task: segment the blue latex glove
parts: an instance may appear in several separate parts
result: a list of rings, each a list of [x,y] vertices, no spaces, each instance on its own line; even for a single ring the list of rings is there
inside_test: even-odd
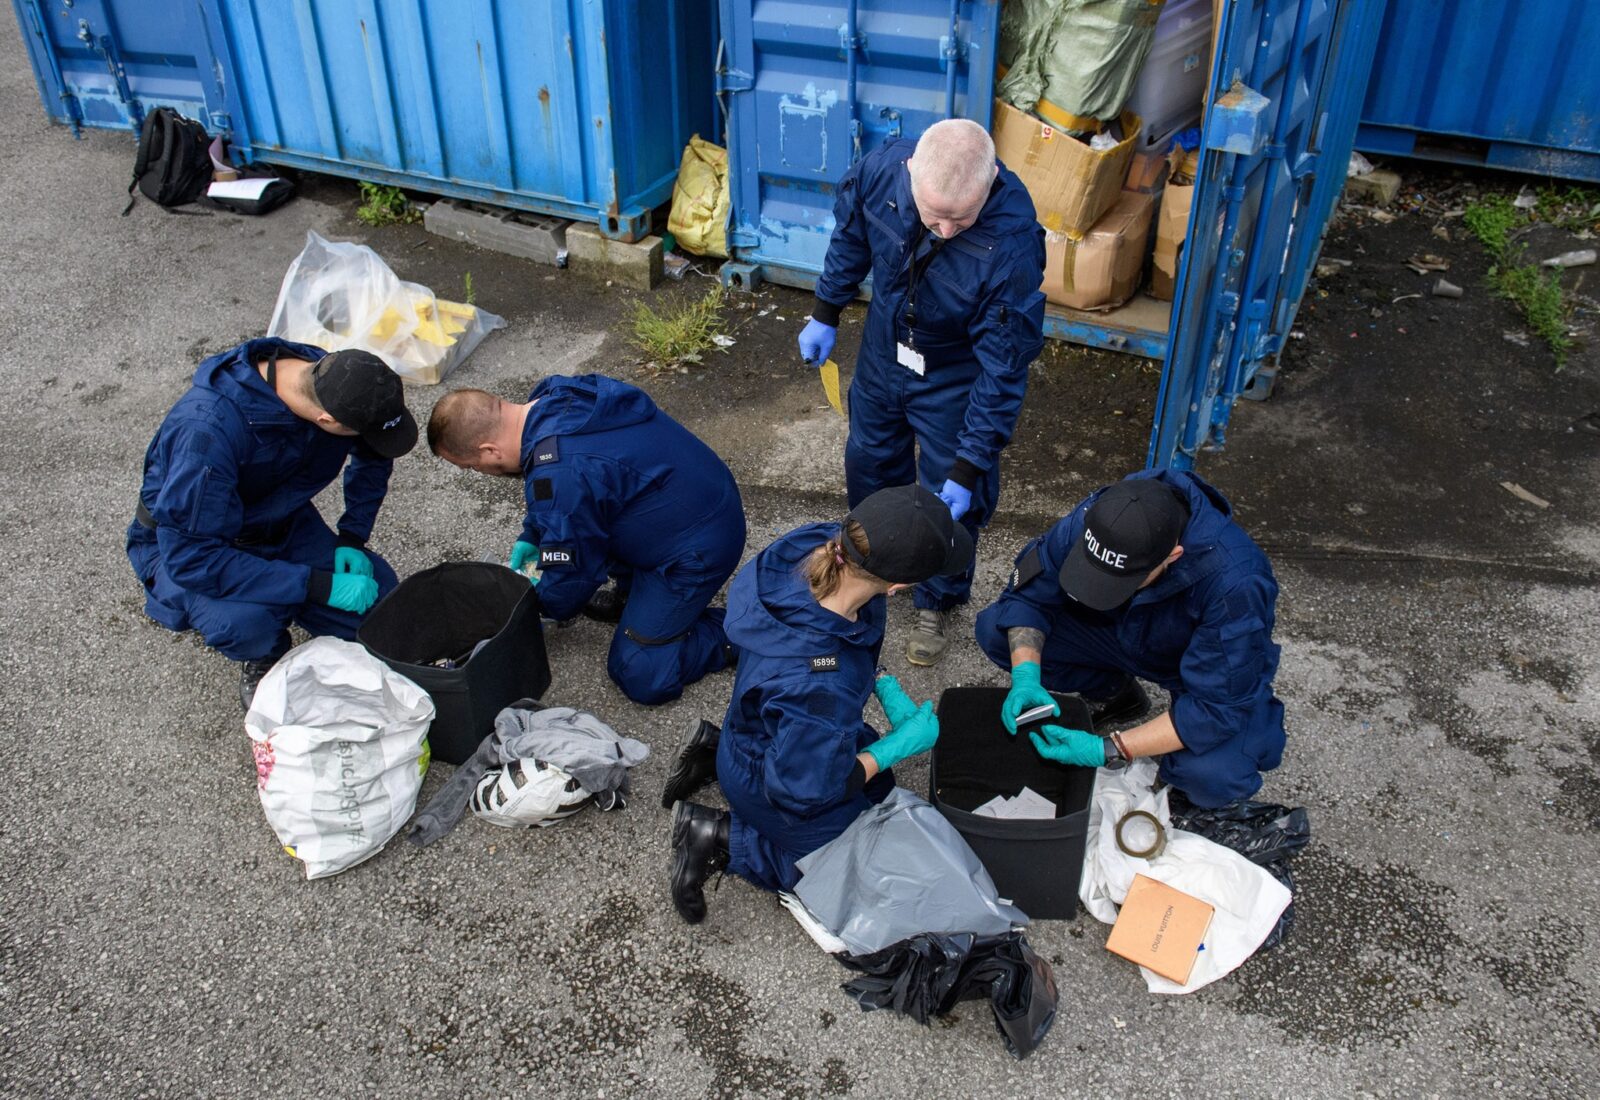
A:
[[[924,703],[907,719],[865,751],[877,762],[880,772],[888,769],[905,759],[928,751],[935,745],[939,732],[938,719],[934,713],[933,702]]]
[[[889,675],[882,675],[877,678],[874,689],[891,727],[897,727],[915,714],[918,709],[915,703],[903,689],[896,677]]]
[[[948,507],[954,520],[958,520],[970,509],[972,497],[972,491],[951,480],[946,480],[937,495]]]
[[[363,615],[378,599],[378,584],[372,577],[351,573],[334,573],[327,605],[337,609]]]
[[[334,574],[352,574],[370,578],[374,575],[370,558],[362,550],[343,546],[336,548],[334,556]]]
[[[531,543],[519,539],[514,544],[508,563],[511,569],[520,573],[531,559],[537,560],[539,553],[538,547]],[[530,583],[537,584],[537,578],[529,576]]]
[[[1039,731],[1030,733],[1030,739],[1040,756],[1058,763],[1083,767],[1103,767],[1106,761],[1105,738],[1082,731],[1055,726],[1045,726]]]
[[[806,363],[813,366],[819,367],[828,360],[836,342],[837,328],[814,319],[808,320],[798,339],[799,351]]]
[[[1050,704],[1055,715],[1059,716],[1059,706],[1047,691],[1043,689],[1040,680],[1041,671],[1038,663],[1029,661],[1013,667],[1011,674],[1012,686],[1002,706],[1001,716],[1008,733],[1015,735],[1017,717],[1023,712],[1038,706]]]

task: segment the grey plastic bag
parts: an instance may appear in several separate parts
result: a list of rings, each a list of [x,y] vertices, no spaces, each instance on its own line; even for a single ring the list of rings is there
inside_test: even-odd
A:
[[[1026,926],[1029,920],[1022,911],[999,898],[989,874],[954,827],[931,804],[904,788],[895,788],[883,802],[863,812],[839,837],[797,862],[803,876],[795,891],[809,912],[856,955],[869,954],[922,933],[998,935]]]

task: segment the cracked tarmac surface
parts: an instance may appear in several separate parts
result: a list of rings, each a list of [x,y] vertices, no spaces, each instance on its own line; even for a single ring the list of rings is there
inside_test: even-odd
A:
[[[862,1015],[838,988],[846,973],[815,949],[773,899],[734,879],[712,892],[706,925],[682,926],[665,898],[667,816],[654,801],[684,727],[723,711],[729,678],[715,675],[658,710],[633,706],[604,678],[605,628],[587,621],[551,633],[556,703],[584,706],[653,747],[628,810],[518,834],[467,821],[432,849],[401,845],[334,879],[307,884],[263,822],[229,663],[149,623],[121,548],[146,441],[202,357],[260,332],[306,229],[372,242],[404,277],[443,289],[471,271],[482,304],[509,318],[450,382],[520,397],[541,374],[598,370],[640,380],[619,326],[634,295],[401,228],[366,232],[353,221],[350,185],[312,180],[302,198],[266,219],[168,217],[147,203],[119,219],[132,143],[100,132],[76,142],[44,121],[13,24],[0,20],[0,157],[9,242],[0,257],[10,307],[0,316],[0,513],[9,583],[0,592],[0,858],[0,1091],[15,1096],[579,1095],[646,1096],[1418,1095],[1587,1093],[1600,1067],[1600,864],[1599,445],[1559,427],[1600,402],[1593,350],[1562,371],[1498,341],[1504,307],[1475,292],[1488,353],[1454,355],[1431,378],[1394,355],[1342,346],[1343,323],[1319,310],[1271,402],[1238,410],[1229,451],[1201,461],[1275,558],[1290,748],[1260,797],[1309,808],[1315,837],[1296,864],[1298,925],[1284,944],[1190,998],[1152,998],[1091,918],[1035,924],[1029,940],[1053,964],[1063,997],[1054,1033],[1027,1063],[1009,1060],[981,1003],[925,1029],[886,1014]],[[737,346],[703,370],[641,382],[726,457],[744,487],[752,552],[780,531],[842,510],[841,425],[790,352],[805,296],[766,288],[740,316]],[[1142,360],[1053,347],[1040,362],[1006,471],[1004,514],[983,540],[976,594],[997,592],[1016,548],[1094,487],[1140,465],[1157,376]],[[402,573],[509,548],[520,517],[519,487],[455,470],[421,451],[400,462],[373,541]],[[913,611],[895,604],[885,653],[918,699],[953,685],[1003,682],[966,636],[937,670],[910,670],[897,654]],[[1502,414],[1493,431],[1459,431],[1461,409],[1492,389]],[[1554,502],[1538,511],[1497,488],[1514,480]],[[445,387],[407,391],[420,420]],[[1385,227],[1348,232],[1377,256]],[[911,763],[901,781],[925,792],[926,764]]]

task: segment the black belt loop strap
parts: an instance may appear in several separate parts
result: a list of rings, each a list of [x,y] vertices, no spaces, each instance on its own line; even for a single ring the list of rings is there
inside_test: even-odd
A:
[[[675,635],[663,638],[651,638],[642,635],[630,627],[625,627],[623,633],[628,639],[642,646],[651,647],[663,646],[677,641],[687,636],[693,628],[687,629]]]
[[[136,522],[148,529],[154,530],[157,526],[156,520],[140,496],[137,500],[135,517]]]

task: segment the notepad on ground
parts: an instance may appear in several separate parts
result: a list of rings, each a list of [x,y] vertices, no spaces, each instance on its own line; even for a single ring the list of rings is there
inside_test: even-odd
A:
[[[1106,944],[1108,950],[1181,985],[1187,982],[1215,912],[1213,906],[1145,875],[1135,875]]]

